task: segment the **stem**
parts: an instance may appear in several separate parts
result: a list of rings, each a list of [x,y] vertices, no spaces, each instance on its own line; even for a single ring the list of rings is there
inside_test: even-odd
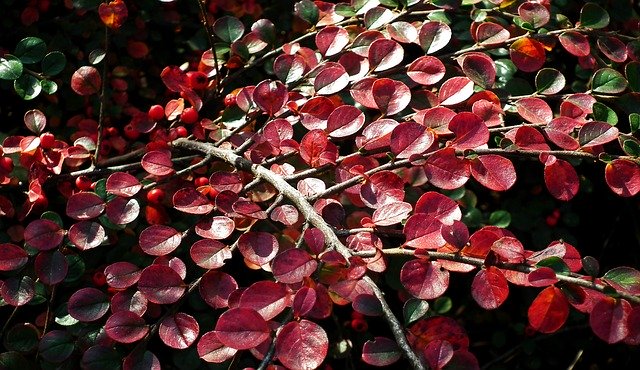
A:
[[[102,80],[102,84],[101,89],[99,110],[98,127],[96,147],[94,154],[93,161],[94,166],[99,162],[99,158],[100,150],[102,144],[103,138],[104,114],[105,107],[106,103],[106,90],[107,62],[107,58],[103,59]],[[105,55],[108,51],[109,41],[109,29],[105,24],[104,31],[104,44]]]
[[[207,35],[209,43],[211,47],[215,65],[214,67],[215,71],[216,85],[216,92],[220,92],[220,73],[218,64],[218,60],[215,48],[215,41],[213,37],[213,32],[208,20],[207,13],[205,6],[206,0],[196,0],[199,6],[200,13],[205,30],[205,32]]]

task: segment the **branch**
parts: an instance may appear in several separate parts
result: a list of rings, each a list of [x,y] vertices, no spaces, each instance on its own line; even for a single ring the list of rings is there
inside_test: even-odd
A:
[[[328,250],[335,250],[348,260],[352,253],[338,238],[333,230],[315,210],[299,191],[294,188],[280,176],[259,165],[253,163],[244,158],[239,156],[228,150],[217,148],[212,144],[193,141],[181,138],[173,142],[174,147],[198,151],[223,160],[239,169],[252,173],[257,179],[261,179],[271,184],[285,197],[291,201],[302,214],[308,222],[323,233]],[[385,317],[397,342],[415,369],[426,369],[417,356],[411,349],[402,330],[402,326],[389,307],[382,292],[370,278],[366,276],[362,278],[370,284],[376,296],[380,301],[383,308]]]
[[[104,113],[106,102],[106,89],[107,81],[106,83],[107,71],[107,58],[105,58],[102,63],[103,63],[102,76],[101,75],[102,81],[99,109],[98,127],[96,147],[94,154],[93,163],[94,165],[99,162],[99,157],[100,149],[103,139]],[[105,47],[104,45],[105,55],[108,51],[109,41],[109,29],[105,24],[104,28],[105,30],[104,39]]]

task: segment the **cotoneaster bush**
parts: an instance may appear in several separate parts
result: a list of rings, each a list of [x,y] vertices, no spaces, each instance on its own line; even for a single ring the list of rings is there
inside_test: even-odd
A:
[[[640,23],[631,1],[413,0],[353,0],[349,2],[188,1],[4,0],[0,52],[1,126],[0,199],[0,301],[3,368],[90,369],[228,368],[291,369],[388,367],[426,369],[545,368],[632,366],[640,338],[640,262],[637,257],[640,174]]]

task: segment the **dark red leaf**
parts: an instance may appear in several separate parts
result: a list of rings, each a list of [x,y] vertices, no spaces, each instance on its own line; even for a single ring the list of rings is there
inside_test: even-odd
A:
[[[199,266],[206,269],[215,269],[224,266],[226,260],[231,258],[232,256],[231,250],[224,244],[215,240],[207,239],[203,239],[193,243],[190,249],[190,255],[193,261]]]
[[[487,127],[479,116],[470,112],[460,112],[453,117],[449,124],[449,128],[456,136],[451,145],[457,149],[472,149],[487,144],[489,137],[489,132]]]
[[[270,320],[274,318],[284,310],[291,302],[290,296],[287,287],[283,284],[270,281],[258,281],[249,286],[242,294],[240,298],[239,307],[250,308],[257,312],[266,320]]]
[[[630,197],[640,193],[640,166],[636,163],[623,159],[616,159],[606,165],[605,172],[605,178],[608,185],[614,193],[624,197]]]
[[[443,83],[439,90],[438,97],[440,104],[446,106],[456,105],[465,101],[473,94],[473,90],[474,82],[467,77],[457,76],[449,79]]]
[[[19,269],[27,263],[29,258],[28,254],[25,250],[13,244],[7,243],[2,243],[0,246],[0,271],[11,271]]]
[[[375,103],[378,109],[388,116],[398,113],[408,106],[411,99],[411,93],[409,88],[404,83],[387,78],[379,78],[372,84],[371,91]]]
[[[279,81],[265,80],[258,84],[253,92],[253,99],[259,108],[265,112],[270,116],[272,116],[281,109],[283,108],[287,101],[288,93],[286,86]]]
[[[434,340],[427,345],[423,352],[425,358],[430,367],[434,369],[441,369],[445,367],[453,357],[454,353],[452,345],[448,341],[444,340]]]
[[[185,284],[179,274],[171,267],[163,265],[154,264],[145,268],[140,275],[137,286],[141,293],[151,302],[161,304],[169,304],[174,303],[180,299],[186,288]]]
[[[393,129],[398,126],[398,122],[392,119],[379,119],[366,126],[362,132],[362,136],[358,136],[356,139],[356,143],[360,148],[364,148],[366,150],[373,150],[390,146],[390,139]]]
[[[349,35],[346,29],[338,26],[327,26],[320,30],[316,35],[315,39],[316,45],[321,54],[326,57],[338,54],[349,42]]]
[[[559,159],[557,159],[550,164],[544,166],[544,175],[545,183],[550,193],[557,199],[567,201],[573,198],[577,193],[579,189],[579,179],[575,170],[571,164],[566,161]]]
[[[575,31],[566,31],[561,34],[558,39],[563,47],[571,54],[578,57],[584,57],[590,54],[590,47],[589,40],[587,36]]]
[[[407,70],[407,75],[415,82],[424,85],[432,85],[437,83],[444,77],[446,70],[444,65],[438,58],[431,56],[421,56],[413,61],[409,66]]]
[[[578,135],[578,140],[581,147],[592,147],[602,145],[617,139],[618,138],[619,130],[615,127],[605,122],[592,121],[584,124],[580,129]]]
[[[482,22],[477,28],[475,34],[475,38],[479,44],[483,45],[492,46],[501,44],[510,38],[510,34],[508,30],[496,23],[490,22]]]
[[[365,107],[373,109],[378,109],[378,106],[371,91],[374,83],[377,79],[373,77],[367,77],[356,82],[351,85],[350,93],[354,100]]]
[[[63,241],[65,232],[58,224],[50,220],[44,219],[39,219],[31,222],[27,225],[24,231],[24,239],[27,244],[32,247],[42,251],[50,250],[58,247]]]
[[[199,333],[199,323],[190,315],[181,312],[168,316],[161,321],[158,332],[160,339],[169,347],[177,349],[183,349],[187,348],[193,344],[197,338]]]
[[[148,333],[149,327],[139,315],[130,311],[119,311],[110,316],[107,320],[104,327],[108,337],[117,342],[122,343],[133,343],[143,338]]]
[[[202,277],[199,287],[199,291],[201,296],[205,302],[215,309],[227,307],[229,295],[239,287],[233,277],[223,272],[212,270],[205,273]]]
[[[82,288],[71,295],[68,301],[68,313],[74,318],[82,322],[90,322],[100,319],[109,309],[109,301],[108,296],[101,291],[95,288]]]
[[[201,215],[210,213],[214,208],[208,198],[195,189],[190,187],[186,187],[177,191],[173,196],[173,202],[174,208],[184,213]]]
[[[0,297],[8,304],[12,306],[21,306],[29,303],[35,294],[35,282],[30,276],[14,276],[4,280],[3,284],[0,284]]]
[[[543,135],[536,128],[529,126],[520,126],[516,131],[514,143],[520,148],[524,149],[535,150],[551,150],[545,139]]]
[[[203,335],[198,342],[197,347],[198,356],[206,362],[217,363],[221,363],[226,361],[235,355],[238,349],[236,349],[225,346],[218,338],[216,331],[210,331]]]
[[[470,166],[466,160],[456,157],[454,148],[448,147],[440,150],[432,154],[428,159],[424,167],[425,173],[429,181],[435,186],[442,189],[450,190],[458,188],[465,184],[468,180],[470,176]]]
[[[113,313],[121,311],[130,311],[135,313],[141,316],[144,315],[148,307],[148,301],[139,291],[133,290],[123,290],[113,295],[111,299],[111,310]]]
[[[282,54],[274,60],[273,68],[275,75],[282,81],[287,84],[296,81],[301,78],[304,74],[306,67],[304,59],[298,55],[294,55]]]
[[[426,53],[427,54],[432,54],[442,49],[448,45],[453,33],[447,24],[437,21],[427,21],[420,27],[418,38],[419,44]]]
[[[390,140],[390,145],[391,151],[395,154],[397,158],[408,158],[413,155],[421,154],[429,149],[435,140],[435,136],[433,131],[418,123],[412,121],[400,123],[392,132]]]
[[[317,261],[312,258],[306,251],[299,249],[288,249],[277,255],[273,260],[271,268],[275,279],[280,282],[288,284],[298,283],[315,272],[317,265]]]
[[[402,202],[405,194],[404,189],[404,183],[400,177],[393,172],[389,171],[381,171],[372,175],[365,184],[362,185],[360,191],[360,196],[365,205],[371,208],[377,208],[389,203]]]
[[[619,342],[625,339],[629,333],[628,321],[627,319],[631,311],[631,306],[626,300],[607,297],[599,301],[593,308],[589,318],[589,322],[595,334],[601,339],[611,344]]]
[[[456,114],[453,110],[445,107],[436,107],[432,108],[426,109],[417,112],[413,118],[415,121],[433,129],[437,134],[450,134],[451,132],[448,128],[449,123]]]
[[[569,305],[567,300],[561,290],[554,286],[550,286],[541,291],[532,303],[528,310],[528,317],[530,325],[536,330],[545,333],[551,333],[556,331],[563,326],[569,314]]]
[[[63,281],[67,275],[68,269],[68,262],[64,255],[58,250],[51,251],[44,251],[39,253],[36,258],[34,265],[36,272],[36,274],[42,283],[49,285],[54,285]]]
[[[127,173],[123,172],[117,172],[112,174],[107,178],[106,183],[106,191],[111,194],[123,197],[131,197],[138,193],[142,189],[142,185],[136,177]]]
[[[101,215],[104,210],[105,210],[106,206],[103,200],[97,194],[90,192],[80,192],[74,194],[68,199],[66,209],[66,214],[70,217],[77,220],[86,220],[95,218]]]
[[[618,63],[622,63],[626,61],[628,55],[627,50],[625,43],[618,38],[613,36],[602,36],[598,38],[597,43],[596,43],[599,50],[608,58],[612,61]]]
[[[524,119],[534,124],[542,124],[549,123],[553,118],[553,113],[549,105],[543,99],[532,97],[528,97],[517,100],[515,104],[519,115]]]
[[[261,266],[267,264],[275,257],[280,247],[274,235],[264,232],[248,232],[241,235],[237,242],[238,249],[247,260],[257,265]]]
[[[485,269],[481,269],[474,278],[471,287],[471,294],[475,301],[483,308],[488,310],[498,308],[507,298],[509,293],[509,289],[507,281],[501,270],[493,266],[490,266]]]
[[[466,334],[463,327],[453,318],[444,316],[432,316],[425,319],[420,320],[411,325],[408,329],[407,339],[413,348],[426,348],[429,343],[437,340],[441,340],[449,342],[455,351],[469,348],[469,339]]]
[[[235,224],[232,219],[225,216],[213,216],[213,217],[204,219],[196,224],[195,229],[196,234],[204,238],[212,239],[217,240],[221,240],[226,238],[232,234],[235,229]]]
[[[450,198],[437,192],[429,191],[420,196],[415,205],[415,213],[423,213],[438,220],[444,224],[450,225],[454,223],[454,221],[461,219],[462,215],[461,211],[457,203]]]
[[[276,339],[276,355],[280,362],[288,368],[295,369],[314,369],[320,366],[327,355],[329,342],[327,335],[323,328],[317,324],[307,320],[303,319],[298,322],[294,321],[287,324],[278,332]]]
[[[310,99],[300,108],[299,112],[301,116],[301,122],[304,127],[309,130],[319,129],[320,130],[324,130],[327,126],[327,121],[330,114],[334,111],[335,107],[334,103],[329,98],[321,96],[317,96]]]
[[[409,203],[403,202],[397,202],[383,205],[375,210],[372,216],[372,220],[375,225],[380,226],[388,226],[399,223],[403,220],[407,218],[413,207]]]
[[[534,72],[540,69],[545,64],[546,55],[544,47],[542,43],[530,37],[522,37],[510,45],[510,56],[512,61],[521,71],[528,72]]]
[[[385,337],[376,337],[372,340],[368,340],[364,345],[362,349],[362,360],[369,365],[382,367],[391,365],[398,361],[401,358],[402,354],[400,349],[395,341]]]
[[[139,214],[140,210],[140,205],[136,199],[129,199],[118,196],[108,202],[106,206],[106,213],[107,217],[113,224],[120,225],[125,225],[134,221],[135,221]]]
[[[458,62],[460,63],[464,74],[476,84],[484,88],[489,88],[493,86],[496,76],[496,66],[492,59],[484,53],[476,52],[464,54]]]
[[[330,66],[322,69],[316,76],[313,83],[315,91],[319,95],[331,95],[341,91],[348,86],[349,80],[349,76],[346,70],[340,65],[335,66]]]
[[[337,148],[334,144],[329,142],[327,135],[324,131],[316,129],[308,132],[302,139],[300,143],[300,155],[305,162],[313,167],[319,167],[326,164],[334,164],[338,157]]]
[[[472,176],[482,185],[494,191],[505,191],[512,187],[516,180],[516,174],[514,166],[510,160],[499,155],[489,154],[487,155],[481,155],[471,161],[471,165],[470,167]]]
[[[144,170],[153,175],[160,176],[165,176],[174,173],[173,164],[171,160],[171,152],[167,150],[155,150],[146,153],[142,158],[141,164]]]
[[[528,282],[532,285],[530,286],[541,287],[548,286],[554,284],[558,281],[555,271],[549,267],[540,267],[533,271],[528,274]]]
[[[404,50],[402,46],[395,41],[384,38],[373,41],[370,45],[368,52],[368,58],[371,68],[376,72],[384,71],[394,67],[400,64],[404,57]]]
[[[220,342],[229,347],[240,350],[249,349],[257,346],[261,343],[269,338],[270,331],[267,323],[258,312],[249,308],[233,308],[224,312],[219,318],[215,327],[215,332]]]
[[[439,297],[447,290],[449,283],[449,271],[441,269],[440,265],[436,262],[415,259],[407,262],[403,266],[400,273],[400,279],[406,290],[416,298],[425,299],[434,299]]]
[[[129,262],[122,261],[111,264],[104,269],[104,272],[107,284],[111,287],[118,289],[123,289],[135,284],[139,279],[141,272],[137,266]]]
[[[96,68],[91,66],[83,66],[74,72],[71,78],[71,87],[75,93],[79,95],[86,96],[98,93],[100,92],[102,81],[100,74]]]
[[[491,249],[498,257],[501,260],[505,262],[515,263],[519,263],[524,262],[525,258],[525,253],[524,248],[519,240],[514,237],[508,236],[504,236],[492,243]]]
[[[343,105],[336,108],[329,116],[327,122],[327,132],[330,137],[347,137],[359,131],[365,123],[365,114],[357,108],[351,105]]]
[[[550,13],[544,5],[537,3],[528,2],[521,4],[518,8],[518,13],[522,19],[524,21],[528,23],[535,28],[541,27],[549,22],[550,18]]]
[[[156,356],[152,352],[145,350],[144,352],[140,351],[134,351],[124,358],[123,365],[123,370],[161,370],[161,366],[160,362]]]
[[[278,206],[271,211],[270,217],[273,221],[277,221],[287,226],[291,226],[295,224],[299,219],[299,213],[296,207],[292,205],[281,205],[283,206]]]
[[[139,236],[139,244],[141,249],[146,253],[155,256],[163,256],[168,254],[175,250],[180,244],[182,240],[182,234],[170,226],[160,225],[151,225],[142,231]]]
[[[212,174],[209,179],[209,184],[215,189],[219,192],[228,191],[235,193],[240,193],[243,187],[242,179],[239,173],[235,172],[231,172],[217,171]]]

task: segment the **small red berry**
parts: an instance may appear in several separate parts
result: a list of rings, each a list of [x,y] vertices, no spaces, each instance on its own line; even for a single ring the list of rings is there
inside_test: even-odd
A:
[[[164,190],[158,188],[150,190],[147,194],[147,200],[151,203],[159,203],[164,199],[165,195],[165,194]]]
[[[192,124],[198,121],[198,113],[193,107],[189,107],[184,109],[180,117],[181,121],[185,123],[186,124]]]
[[[139,131],[130,124],[127,124],[124,128],[124,136],[131,140],[135,140],[139,138],[140,134],[140,131]]]
[[[225,107],[229,107],[235,105],[236,105],[236,95],[232,93],[230,93],[226,95],[224,99],[224,103]]]
[[[368,325],[366,321],[362,319],[353,319],[351,322],[351,327],[354,331],[359,332],[363,332],[367,331],[368,327]]]
[[[106,130],[107,135],[110,136],[118,136],[119,134],[119,132],[117,128],[115,127],[108,127]]]
[[[92,280],[95,286],[100,287],[105,285],[106,283],[106,278],[105,274],[101,271],[97,271],[93,274],[92,279]]]
[[[8,172],[10,172],[12,171],[14,167],[13,160],[9,157],[2,157],[1,159],[0,166],[5,170]]]
[[[183,138],[188,136],[188,132],[186,128],[183,126],[179,126],[175,128],[176,133],[178,137],[182,137]]]
[[[82,191],[88,191],[92,189],[92,186],[93,182],[86,176],[82,175],[77,177],[75,181],[76,187],[78,189]]]
[[[158,121],[164,118],[165,116],[164,108],[160,105],[154,105],[150,107],[148,112],[148,116],[151,120]]]
[[[195,179],[194,180],[194,184],[197,188],[198,187],[204,186],[209,184],[209,179],[206,177],[199,177]]]
[[[198,90],[202,90],[208,87],[209,81],[207,76],[205,73],[198,71],[192,71],[187,73],[188,80],[189,84],[193,89]]]
[[[48,149],[52,148],[55,144],[55,138],[53,134],[49,132],[47,132],[40,135],[40,146],[44,149]]]

